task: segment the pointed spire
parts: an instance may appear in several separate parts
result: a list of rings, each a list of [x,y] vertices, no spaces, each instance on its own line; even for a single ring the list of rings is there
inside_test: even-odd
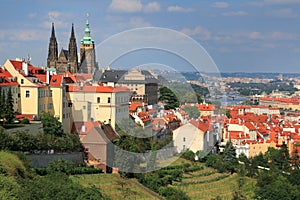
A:
[[[81,40],[81,43],[84,44],[94,44],[94,41],[91,37],[90,32],[91,32],[90,30],[89,23],[88,19],[89,15],[88,13],[86,16],[87,17],[86,22],[86,26],[84,36]]]
[[[74,28],[74,24],[72,23],[71,36],[71,38],[75,38]]]
[[[89,16],[87,13],[86,26],[85,31],[85,35],[86,37],[90,37],[90,31],[88,17]]]
[[[55,34],[54,23],[52,21],[52,27],[51,38],[55,38]]]

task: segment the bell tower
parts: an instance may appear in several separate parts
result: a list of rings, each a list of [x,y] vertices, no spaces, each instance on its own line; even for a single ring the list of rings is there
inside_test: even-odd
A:
[[[92,74],[95,72],[96,68],[96,62],[94,45],[94,41],[91,36],[90,34],[90,30],[88,18],[88,15],[87,15],[85,32],[83,38],[81,39],[80,46],[80,72],[83,73],[87,73]]]
[[[52,28],[50,40],[49,44],[48,53],[47,63],[47,67],[52,68],[56,68],[56,64],[58,59],[58,48],[57,41],[55,35],[54,23],[52,23]]]

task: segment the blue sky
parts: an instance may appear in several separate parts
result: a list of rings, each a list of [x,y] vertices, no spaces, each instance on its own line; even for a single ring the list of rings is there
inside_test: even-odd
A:
[[[17,57],[26,57],[30,54],[32,63],[37,66],[44,66],[46,63],[51,26],[51,22],[55,23],[56,36],[59,44],[59,49],[63,48],[67,49],[70,35],[71,26],[73,22],[78,45],[84,33],[86,13],[89,13],[89,19],[91,30],[91,34],[97,45],[112,35],[134,28],[149,27],[158,27],[171,29],[186,34],[204,47],[222,72],[281,72],[300,73],[300,0],[274,0],[240,1],[232,0],[228,1],[192,0],[153,1],[149,0],[106,0],[100,1],[62,0],[2,0],[0,16],[0,64],[4,63],[6,59],[13,59]],[[145,63],[160,63],[177,68],[185,67],[186,62],[162,54],[150,52],[141,52],[135,55],[124,56],[112,64],[117,67],[122,65],[126,66],[137,65]]]

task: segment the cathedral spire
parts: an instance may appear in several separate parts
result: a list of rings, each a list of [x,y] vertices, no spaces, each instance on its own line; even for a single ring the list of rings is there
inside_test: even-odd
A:
[[[52,21],[52,27],[51,38],[55,38],[55,34],[54,23]]]
[[[57,41],[55,35],[54,23],[52,23],[52,28],[51,35],[49,43],[48,53],[47,64],[48,67],[55,67],[56,65],[56,64],[58,57],[58,50]]]
[[[81,40],[81,44],[94,44],[94,41],[91,37],[90,32],[91,32],[90,30],[88,18],[89,15],[87,13],[86,26],[84,36]]]
[[[71,35],[71,39],[74,38],[75,38],[74,28],[74,24],[72,23]]]
[[[74,24],[72,23],[71,35],[70,37],[68,53],[68,59],[70,67],[70,72],[72,73],[76,73],[78,69],[78,62],[77,47],[75,35],[74,28]]]

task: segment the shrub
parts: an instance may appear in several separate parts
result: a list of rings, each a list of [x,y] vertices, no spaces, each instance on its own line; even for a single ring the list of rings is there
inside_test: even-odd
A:
[[[29,124],[30,122],[31,121],[27,118],[23,118],[25,119],[21,120],[21,124]]]

